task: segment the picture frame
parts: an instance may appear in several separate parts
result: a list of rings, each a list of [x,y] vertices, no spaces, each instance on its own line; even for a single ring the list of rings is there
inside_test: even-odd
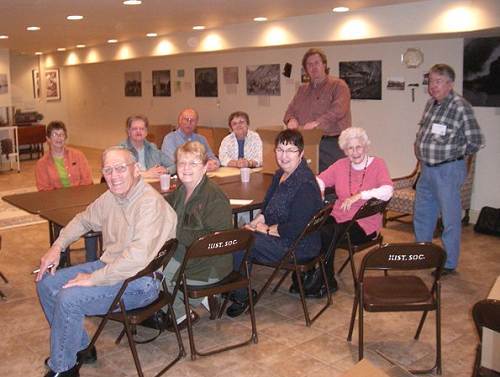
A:
[[[59,69],[46,69],[45,72],[45,78],[46,100],[49,101],[56,101],[61,100],[60,81],[60,76]]]
[[[142,97],[142,75],[141,71],[135,71],[131,72],[124,72],[124,95],[127,97]]]
[[[153,97],[171,97],[171,74],[170,70],[153,70],[152,73],[153,93]]]
[[[37,69],[33,69],[32,71],[32,75],[33,95],[35,99],[36,99],[40,98],[41,94],[40,75],[39,70]]]

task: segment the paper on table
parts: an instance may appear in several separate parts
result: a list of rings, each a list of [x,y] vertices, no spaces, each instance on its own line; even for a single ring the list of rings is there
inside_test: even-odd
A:
[[[233,205],[247,205],[253,202],[253,200],[237,199],[230,199],[230,204]]]

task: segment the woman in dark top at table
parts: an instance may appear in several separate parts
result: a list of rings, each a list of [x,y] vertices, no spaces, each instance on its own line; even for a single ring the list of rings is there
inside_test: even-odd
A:
[[[276,172],[271,185],[266,195],[261,214],[244,227],[255,232],[255,241],[250,253],[250,261],[274,262],[279,261],[310,220],[322,207],[321,194],[314,175],[303,158],[304,141],[302,135],[296,130],[284,130],[275,138],[275,148],[276,158],[279,168]],[[299,261],[312,259],[318,255],[321,247],[320,234],[316,233],[309,236],[302,240],[296,251],[296,255]],[[244,312],[248,305],[248,294],[246,288],[232,292],[231,297],[233,303],[227,310],[228,316],[235,317]],[[235,269],[239,269],[244,254],[235,257]]]

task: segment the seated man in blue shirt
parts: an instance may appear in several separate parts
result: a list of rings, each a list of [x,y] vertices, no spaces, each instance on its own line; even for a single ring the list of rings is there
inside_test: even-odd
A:
[[[165,154],[173,161],[177,148],[189,141],[197,141],[204,145],[209,159],[207,165],[207,171],[214,171],[218,169],[220,165],[218,158],[214,154],[207,142],[206,138],[203,136],[195,133],[199,118],[198,114],[194,109],[186,108],[180,112],[178,119],[178,126],[176,130],[166,135],[163,141],[161,150]]]
[[[134,115],[127,118],[127,132],[128,138],[120,144],[122,146],[130,150],[138,162],[141,176],[147,179],[158,179],[161,174],[170,173],[175,173],[175,165],[172,159],[167,156],[158,149],[156,145],[146,140],[148,132],[149,121],[144,115]]]

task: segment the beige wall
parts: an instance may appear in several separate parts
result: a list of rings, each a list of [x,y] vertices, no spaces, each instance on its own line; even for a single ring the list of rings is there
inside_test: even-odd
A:
[[[61,68],[62,101],[53,103],[36,100],[35,105],[45,116],[45,120],[60,119],[65,120],[70,128],[70,143],[103,148],[124,139],[124,119],[132,113],[144,113],[148,115],[152,123],[175,123],[179,110],[186,106],[193,106],[200,111],[200,124],[224,127],[229,113],[237,109],[250,113],[252,128],[280,124],[283,114],[299,83],[299,66],[304,47],[296,48],[272,48],[241,51],[182,55],[67,67]],[[460,93],[462,84],[463,40],[456,38],[383,43],[363,43],[322,46],[327,53],[332,73],[338,75],[338,61],[382,59],[383,92],[381,101],[352,100],[353,124],[366,128],[372,140],[372,152],[386,159],[393,177],[410,173],[415,163],[412,147],[417,124],[428,96],[421,84],[417,89],[415,102],[412,103],[410,90],[400,91],[389,91],[384,88],[388,77],[403,77],[407,83],[421,83],[423,73],[435,62],[444,62],[453,66],[457,72],[456,88]],[[487,148],[479,153],[472,208],[478,210],[485,205],[500,206],[500,198],[496,190],[490,188],[500,186],[500,170],[487,167],[487,161],[500,161],[500,110],[493,108],[474,108],[487,140]],[[293,63],[292,78],[281,77],[281,96],[271,97],[246,96],[245,66],[255,64],[280,63],[282,67],[285,62]],[[180,92],[176,92],[173,85],[173,96],[168,98],[152,97],[151,71],[155,69],[170,69],[174,77],[176,69],[185,69],[185,77]],[[219,82],[219,98],[194,98],[194,67],[218,66]],[[13,82],[30,86],[18,92],[31,97],[31,82],[24,77],[31,73],[25,57],[12,56]],[[124,71],[142,71],[143,96],[139,98],[124,97]],[[423,51],[425,60],[421,68],[407,69],[400,62],[401,53],[409,47],[418,47]],[[239,66],[239,84],[234,87],[228,87],[222,83],[222,66]],[[22,94],[15,94],[20,103],[30,103],[30,100],[21,100]],[[27,67],[24,71],[13,68],[23,66]]]

